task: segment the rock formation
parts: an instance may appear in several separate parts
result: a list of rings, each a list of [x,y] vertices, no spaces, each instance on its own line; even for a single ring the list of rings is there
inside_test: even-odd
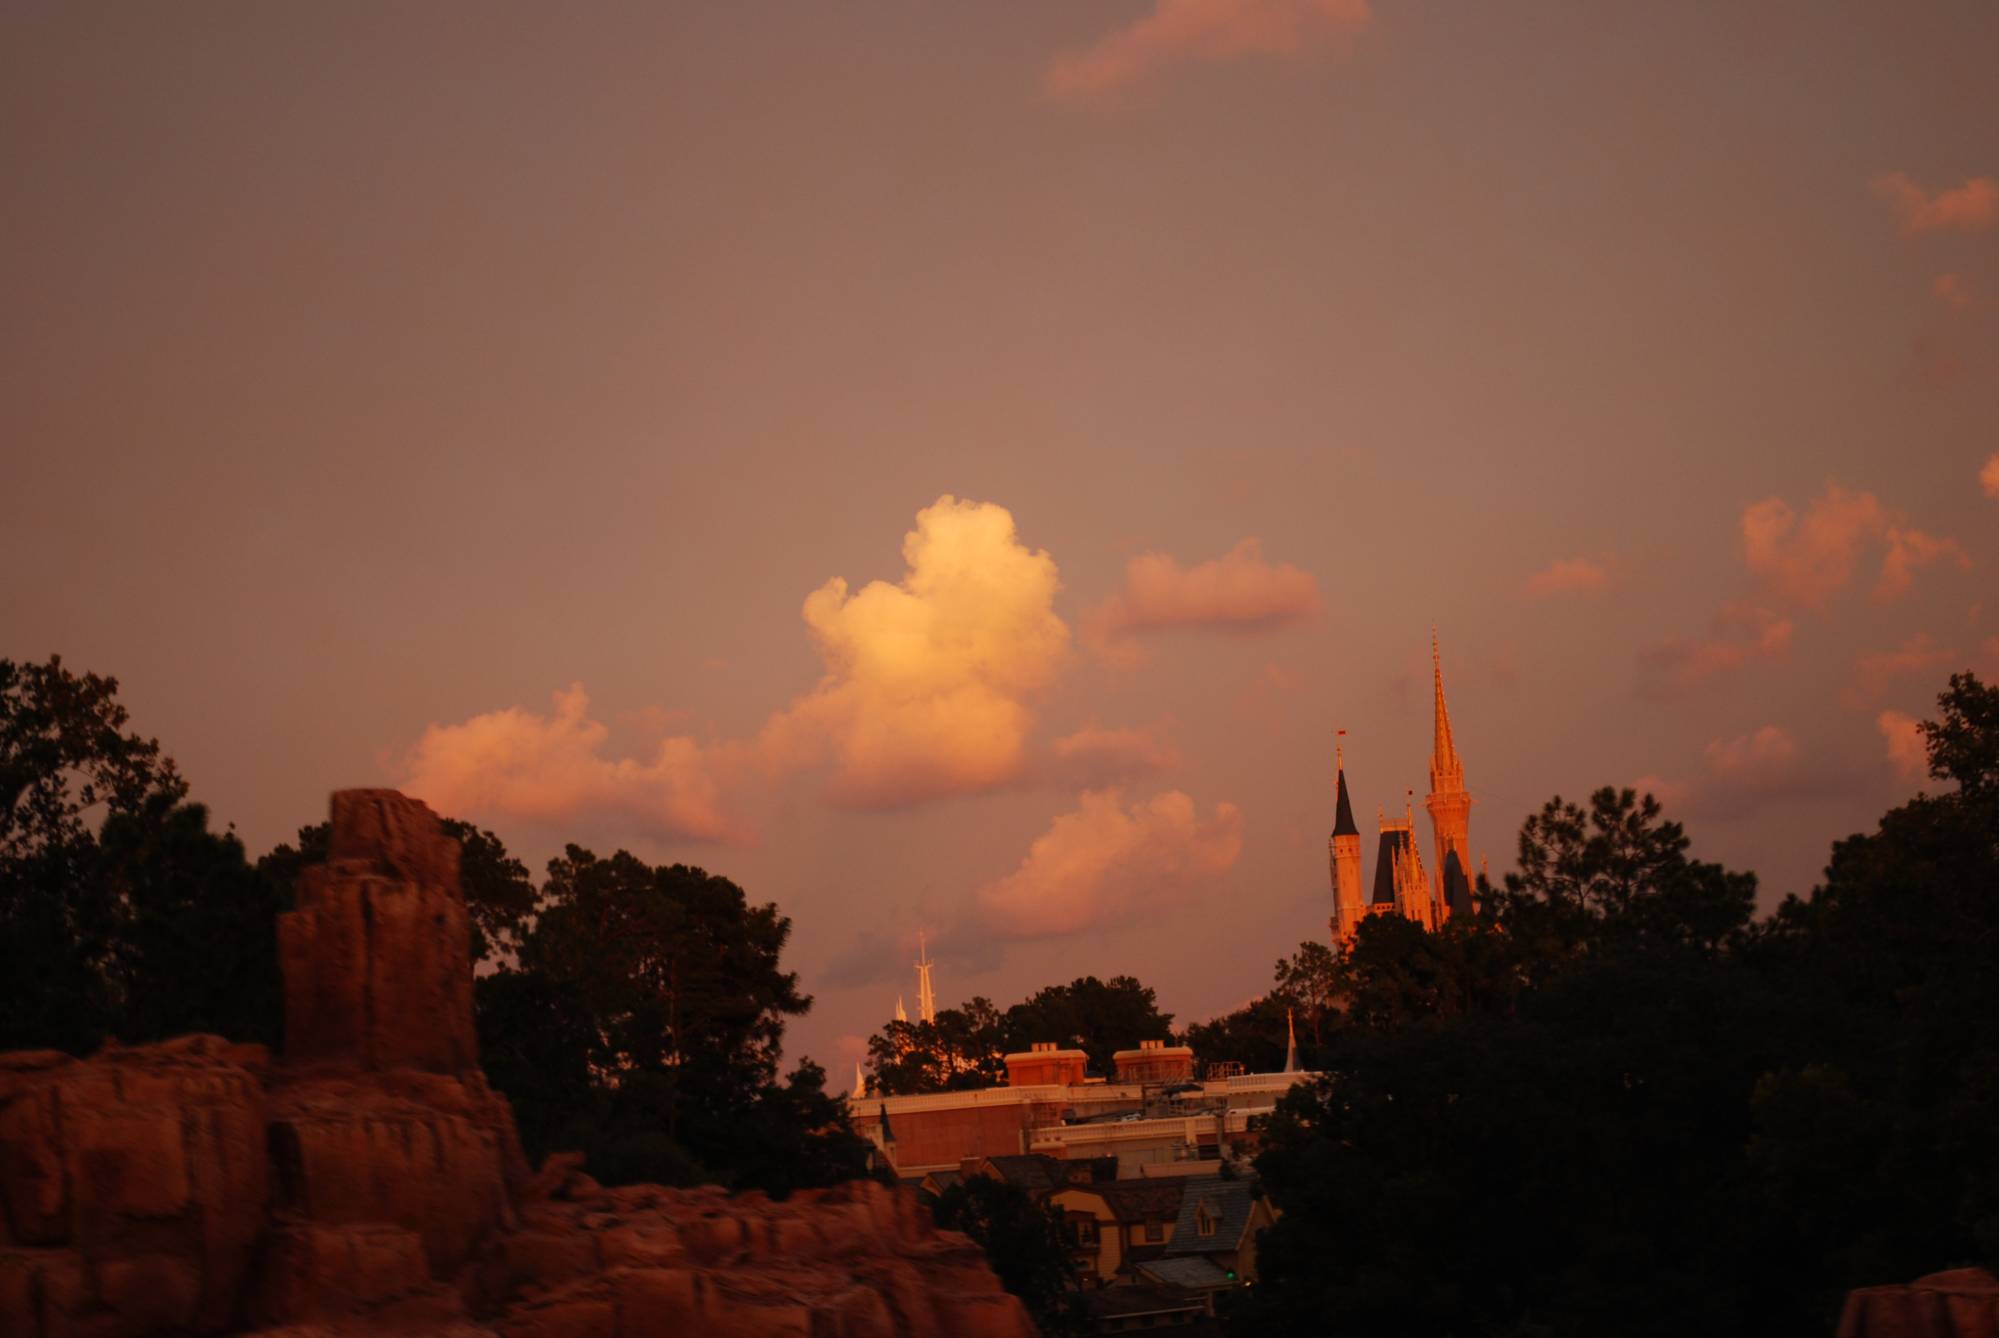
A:
[[[1847,1295],[1836,1338],[1999,1338],[1999,1280],[1981,1268],[1963,1268],[1927,1275],[1912,1283],[1856,1289]]]
[[[389,790],[336,793],[328,862],[307,872],[278,928],[287,1005],[284,1057],[206,1035],[102,1052],[87,1061],[48,1051],[0,1055],[0,1333],[12,1338],[104,1338],[255,1331],[269,1338],[375,1333],[547,1338],[668,1334],[1024,1338],[1034,1327],[965,1236],[936,1230],[910,1193],[863,1181],[777,1201],[712,1189],[602,1188],[565,1155],[530,1173],[505,1099],[488,1087],[477,1066],[466,909],[457,882],[458,849],[426,807]]]

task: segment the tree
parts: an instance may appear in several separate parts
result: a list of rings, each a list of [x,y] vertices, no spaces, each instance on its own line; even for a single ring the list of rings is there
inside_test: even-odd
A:
[[[933,1021],[891,1021],[868,1042],[874,1090],[885,1096],[995,1086],[1005,1081],[1003,1058],[1007,1048],[1004,1018],[990,1000],[979,995],[957,1008],[940,1010]]]
[[[1193,1049],[1203,1072],[1208,1065],[1237,1063],[1247,1072],[1276,1072],[1282,1069],[1288,1045],[1286,1004],[1274,993],[1254,1000],[1233,1012],[1190,1026],[1181,1039]]]
[[[72,672],[54,655],[43,665],[0,660],[0,1049],[48,1046],[85,1054],[109,1036],[136,1043],[190,1030],[216,1031],[241,1040],[272,1040],[279,1015],[272,899],[233,835],[209,832],[205,808],[183,802],[189,788],[156,740],[129,733],[116,679]]]
[[[685,865],[652,867],[623,850],[606,859],[573,845],[550,864],[532,925],[521,938],[517,963],[490,973],[477,984],[481,1043],[492,1082],[516,1102],[531,1157],[580,1143],[599,1179],[687,1183],[706,1180],[776,1192],[858,1176],[865,1171],[866,1145],[847,1125],[842,1105],[824,1093],[824,1072],[807,1062],[779,1083],[778,1058],[785,1018],[803,1014],[811,1004],[779,962],[791,926],[774,905],[752,905],[734,882]]]
[[[1004,1288],[1022,1301],[1043,1335],[1082,1333],[1082,1315],[1076,1303],[1076,1276],[1059,1213],[1051,1206],[1038,1203],[1022,1188],[993,1176],[975,1175],[945,1188],[933,1202],[933,1215],[939,1228],[963,1232],[980,1245]]]
[[[1106,1076],[1112,1072],[1115,1051],[1134,1048],[1144,1039],[1166,1039],[1171,1033],[1172,1015],[1158,1010],[1155,990],[1129,976],[1117,976],[1106,982],[1090,975],[1064,985],[1046,987],[1008,1010],[1005,1016],[1006,1041],[1011,1051],[1026,1051],[1034,1041],[1052,1041],[1084,1050],[1091,1071]]]
[[[1340,957],[1328,944],[1316,941],[1302,942],[1293,957],[1278,960],[1274,970],[1274,995],[1293,1011],[1309,1045],[1315,1048],[1322,1044],[1327,1027],[1337,1017],[1341,1007]]]
[[[1119,976],[1107,982],[1093,976],[1045,988],[1001,1013],[983,996],[954,1009],[939,1010],[934,1022],[889,1021],[868,1043],[873,1088],[886,1096],[993,1086],[1005,1081],[1004,1054],[1028,1050],[1035,1042],[1051,1042],[1083,1049],[1092,1072],[1109,1075],[1116,1050],[1135,1048],[1142,1039],[1167,1039],[1172,1033],[1172,1015],[1158,1011],[1155,991],[1131,977]]]

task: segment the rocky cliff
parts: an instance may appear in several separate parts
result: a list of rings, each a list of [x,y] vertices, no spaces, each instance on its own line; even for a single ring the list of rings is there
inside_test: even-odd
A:
[[[572,1335],[1022,1336],[1034,1328],[965,1236],[936,1230],[910,1194],[864,1181],[772,1202],[761,1196],[643,1186],[603,1189],[562,1156],[533,1174],[522,1155],[509,1106],[478,1072],[458,849],[426,807],[391,791],[344,791],[333,796],[330,859],[307,874],[278,930],[287,991],[284,1057],[206,1036],[104,1051],[86,1061],[47,1051],[0,1055],[0,1335],[96,1338],[253,1331],[274,1337],[363,1333],[568,1337]]]

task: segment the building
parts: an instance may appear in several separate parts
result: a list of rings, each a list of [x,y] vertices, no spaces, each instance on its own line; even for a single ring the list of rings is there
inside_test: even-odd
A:
[[[1314,1077],[1308,1073],[1240,1074],[1196,1080],[1191,1050],[1153,1040],[1118,1054],[1115,1079],[1087,1077],[1085,1053],[1046,1042],[1004,1057],[1009,1081],[1003,1086],[912,1095],[851,1097],[848,1108],[856,1130],[875,1143],[880,1156],[908,1182],[938,1172],[957,1172],[970,1160],[1035,1154],[1068,1162],[1115,1159],[1117,1179],[1212,1173],[1219,1161],[1250,1156],[1257,1148],[1261,1121],[1290,1087]]]
[[[1412,805],[1407,804],[1400,820],[1380,816],[1372,887],[1363,883],[1361,835],[1354,818],[1344,767],[1343,748],[1336,743],[1335,822],[1329,841],[1329,867],[1334,903],[1331,931],[1336,946],[1350,942],[1361,921],[1371,915],[1395,913],[1432,929],[1440,928],[1453,916],[1475,910],[1470,879],[1469,816],[1473,801],[1464,786],[1463,765],[1455,747],[1445,696],[1439,648],[1433,634],[1434,727],[1432,756],[1429,767],[1430,791],[1425,801],[1434,836],[1435,872],[1426,869],[1416,836]]]

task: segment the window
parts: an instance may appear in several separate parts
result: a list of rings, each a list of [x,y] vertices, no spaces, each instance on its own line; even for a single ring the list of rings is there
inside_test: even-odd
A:
[[[1196,1221],[1198,1234],[1203,1237],[1211,1237],[1216,1234],[1217,1220],[1205,1204],[1197,1212],[1197,1217]]]
[[[1150,1243],[1158,1243],[1165,1239],[1164,1223],[1160,1220],[1153,1218],[1147,1220],[1144,1225],[1144,1239]]]
[[[1072,1231],[1076,1245],[1084,1247],[1095,1247],[1098,1242],[1098,1225],[1094,1217],[1078,1216],[1072,1219]]]

